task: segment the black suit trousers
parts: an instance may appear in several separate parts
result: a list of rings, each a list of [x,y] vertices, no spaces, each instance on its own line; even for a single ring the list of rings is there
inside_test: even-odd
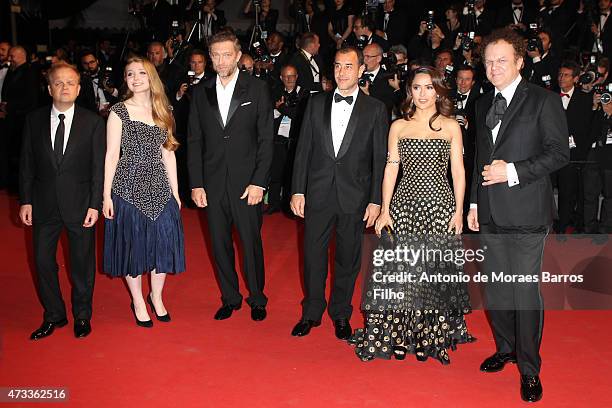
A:
[[[90,320],[92,315],[92,302],[95,272],[95,227],[85,228],[79,223],[64,223],[59,216],[38,223],[34,218],[33,227],[33,243],[37,277],[37,287],[39,296],[44,309],[43,321],[55,322],[66,318],[66,311],[60,288],[58,276],[58,266],[56,257],[58,242],[63,228],[67,231],[69,247],[69,268],[72,285],[71,299],[73,319],[83,319]]]
[[[221,199],[210,201],[207,207],[208,223],[211,237],[218,283],[221,291],[223,304],[232,305],[241,305],[242,297],[239,291],[238,277],[235,266],[235,256],[232,238],[232,224],[236,227],[241,243],[241,248],[243,252],[243,263],[246,282],[250,295],[246,300],[251,307],[267,305],[267,299],[263,292],[265,281],[263,251],[261,236],[262,216],[262,203],[251,207],[247,203],[247,199],[242,200],[238,197],[230,197],[226,190]]]
[[[581,177],[583,165],[575,163],[570,163],[558,171],[558,199],[559,229],[560,233],[564,233],[565,228],[572,224],[572,216],[575,210],[576,216],[573,221],[575,227],[582,228],[583,218],[583,195]]]
[[[612,170],[604,169],[599,163],[594,163],[585,165],[583,174],[584,188],[584,224],[585,232],[590,233],[612,233]],[[603,202],[598,223],[598,218],[600,194],[603,194]]]
[[[351,302],[355,284],[359,271],[361,259],[362,234],[364,229],[363,212],[357,213],[343,213],[339,206],[335,186],[326,207],[316,210],[305,208],[304,253],[304,282],[306,295],[302,304],[303,308],[303,319],[320,321],[327,305],[325,295],[326,283],[328,272],[328,254],[331,234],[335,229],[335,249],[334,270],[330,300],[328,312],[333,320],[342,319],[350,319],[352,312]]]
[[[491,220],[486,224],[480,223],[481,241],[482,247],[486,249],[483,266],[485,274],[489,276],[489,281],[485,286],[485,295],[486,305],[498,353],[516,353],[519,370],[522,375],[539,375],[541,365],[540,348],[544,317],[543,305],[539,282],[519,283],[492,282],[492,272],[498,273],[502,272],[506,275],[522,276],[533,275],[540,279],[545,239],[548,232],[548,226],[514,227],[510,228],[497,226]]]

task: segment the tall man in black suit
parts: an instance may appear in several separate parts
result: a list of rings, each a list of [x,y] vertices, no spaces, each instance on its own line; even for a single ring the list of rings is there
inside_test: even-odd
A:
[[[558,75],[561,99],[566,115],[569,133],[570,163],[558,171],[558,199],[559,221],[557,227],[557,232],[563,234],[572,221],[572,216],[575,208],[574,226],[579,233],[583,228],[584,204],[581,174],[590,148],[590,132],[593,113],[591,108],[593,99],[591,95],[580,91],[576,86],[581,72],[579,65],[572,61],[566,61],[561,64]]]
[[[529,28],[529,24],[536,22],[538,13],[533,4],[522,0],[514,0],[508,1],[504,5],[500,6],[497,12],[495,26],[499,28],[504,27],[517,28],[524,32]]]
[[[397,91],[391,86],[387,72],[381,65],[383,50],[381,46],[377,44],[370,44],[365,47],[363,51],[364,57],[364,62],[366,69],[363,76],[369,78],[365,85],[360,88],[363,92],[379,100],[385,104],[390,119],[394,106],[401,104],[402,93]]]
[[[377,16],[378,20],[376,25],[377,29],[383,32],[388,42],[391,46],[401,44],[405,44],[409,39],[410,30],[414,30],[418,23],[418,21],[413,21],[415,15],[420,17],[418,8],[411,1],[411,11],[410,15],[395,7],[396,0],[386,0],[383,6],[382,12],[379,12]]]
[[[291,59],[289,63],[297,68],[298,72],[298,85],[312,93],[322,91],[321,81],[321,77],[323,66],[323,62],[319,55],[320,44],[318,35],[310,32],[303,34],[300,39],[299,48]]]
[[[483,43],[487,77],[496,88],[479,99],[476,105],[476,118],[477,134],[475,168],[472,181],[471,206],[468,216],[468,225],[471,230],[481,231],[483,245],[487,247],[484,263],[485,273],[500,272],[522,278],[540,275],[545,238],[553,219],[554,205],[550,174],[569,162],[568,129],[559,95],[524,81],[520,75],[525,47],[522,37],[513,30],[507,28],[494,31]],[[541,361],[539,353],[543,324],[543,307],[538,283],[495,283],[489,275],[490,281],[485,287],[486,303],[497,347],[497,352],[482,363],[480,371],[493,372],[501,370],[507,362],[517,362],[521,376],[521,395],[524,401],[538,401],[543,394],[539,376]]]
[[[349,46],[338,51],[335,56],[334,71],[337,88],[333,93],[323,93],[311,96],[304,117],[297,148],[293,174],[291,207],[294,214],[305,219],[304,242],[304,277],[305,293],[302,316],[292,332],[292,336],[306,336],[312,328],[319,325],[326,307],[325,290],[328,267],[328,252],[331,233],[335,229],[336,237],[335,270],[329,312],[334,323],[336,336],[340,339],[346,339],[353,333],[349,322],[352,312],[351,302],[356,278],[359,271],[361,256],[361,244],[363,229],[372,226],[380,212],[382,180],[385,162],[388,127],[387,111],[383,103],[361,92],[357,82],[365,69],[362,52]]]
[[[208,207],[208,223],[211,236],[217,276],[222,294],[222,306],[215,315],[216,320],[228,319],[234,310],[239,310],[242,302],[235,265],[232,237],[232,223],[236,226],[242,243],[246,281],[250,295],[246,300],[250,307],[252,319],[257,321],[265,319],[267,298],[264,294],[264,263],[261,236],[262,214],[261,203],[265,188],[268,184],[273,152],[273,109],[266,83],[238,70],[237,64],[241,56],[240,43],[233,33],[221,32],[209,38],[210,56],[217,75],[194,89],[190,107],[188,137],[188,168],[193,200],[198,207]]]
[[[25,122],[20,167],[20,218],[25,225],[33,226],[33,239],[38,293],[44,309],[43,323],[30,337],[33,341],[51,335],[56,327],[67,325],[65,305],[61,295],[56,258],[58,240],[63,229],[68,231],[71,279],[72,283],[72,311],[74,319],[74,333],[77,338],[87,336],[91,331],[92,301],[95,270],[95,240],[94,228],[102,202],[105,143],[105,128],[103,120],[93,112],[75,105],[75,101],[80,90],[78,70],[67,64],[55,64],[48,73],[49,91],[53,100],[52,106],[43,107],[28,115]]]
[[[374,44],[378,44],[382,48],[383,52],[387,52],[390,46],[388,41],[384,38],[375,33],[376,29],[376,23],[371,17],[357,16],[354,21],[353,25],[353,29],[354,41],[357,41],[363,39],[366,45]]]

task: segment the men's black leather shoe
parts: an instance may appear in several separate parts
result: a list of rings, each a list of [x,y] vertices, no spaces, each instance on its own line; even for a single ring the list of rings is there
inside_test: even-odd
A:
[[[253,321],[262,321],[266,318],[267,314],[265,306],[259,305],[257,306],[253,306],[251,309],[251,317]]]
[[[320,326],[320,321],[306,320],[302,320],[296,324],[291,333],[292,336],[296,336],[300,337],[308,335],[312,327],[316,327]]]
[[[352,329],[348,320],[349,319],[339,319],[334,321],[335,333],[336,337],[341,340],[346,340],[350,337],[352,333]]]
[[[89,320],[83,319],[77,319],[74,323],[74,334],[76,338],[81,338],[85,337],[91,333],[91,326]]]
[[[497,372],[502,370],[507,363],[516,363],[516,356],[512,353],[496,353],[484,360],[480,367],[480,371],[487,372]]]
[[[33,340],[38,340],[51,335],[53,333],[55,328],[63,327],[68,323],[67,319],[63,319],[56,322],[43,322],[41,326],[35,331],[31,334],[30,339]]]
[[[239,310],[241,306],[240,304],[238,305],[222,305],[222,306],[216,313],[214,317],[215,320],[224,320],[230,317],[231,317],[232,314],[234,310]]]
[[[521,378],[521,396],[524,401],[529,402],[535,402],[539,401],[542,397],[543,391],[542,386],[540,380],[538,376],[522,375]]]

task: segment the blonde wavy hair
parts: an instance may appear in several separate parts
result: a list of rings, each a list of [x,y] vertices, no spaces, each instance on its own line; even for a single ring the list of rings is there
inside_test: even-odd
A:
[[[136,56],[128,59],[126,65],[124,76],[126,75],[127,67],[133,63],[139,63],[143,65],[144,69],[148,76],[150,87],[150,95],[152,103],[152,114],[154,122],[157,126],[167,131],[167,138],[162,147],[174,152],[180,145],[174,135],[175,123],[173,115],[171,110],[169,101],[165,93],[164,86],[160,79],[155,67],[148,59]],[[133,97],[133,92],[127,88],[123,99],[125,100]]]

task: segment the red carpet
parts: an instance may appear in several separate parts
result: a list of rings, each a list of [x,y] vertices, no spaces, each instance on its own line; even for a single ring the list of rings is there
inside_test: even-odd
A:
[[[29,334],[41,323],[42,311],[37,299],[29,266],[29,233],[17,224],[17,202],[0,193],[0,255],[3,267],[0,276],[1,340],[0,387],[67,387],[70,400],[60,406],[81,407],[410,407],[525,407],[519,396],[519,374],[513,364],[497,375],[478,372],[479,363],[494,350],[490,329],[481,310],[469,315],[468,326],[478,342],[462,346],[451,354],[452,365],[442,366],[438,361],[418,362],[410,355],[406,361],[376,361],[365,363],[358,360],[350,346],[335,339],[332,324],[326,315],[322,325],[305,338],[293,338],[288,334],[300,315],[301,290],[297,223],[277,214],[265,219],[263,234],[269,303],[269,318],[263,322],[251,322],[248,307],[244,307],[228,320],[219,322],[212,319],[220,300],[204,238],[202,212],[183,210],[188,271],[181,276],[168,278],[164,301],[173,319],[168,325],[155,321],[154,329],[137,328],[129,309],[130,298],[122,281],[97,273],[94,300],[93,333],[86,339],[74,339],[71,323],[40,342],[29,341]],[[612,371],[612,312],[576,311],[547,312],[542,350],[544,397],[539,407],[612,407],[610,375]],[[69,286],[64,261],[60,271],[65,302],[69,311]],[[361,314],[353,313],[353,327],[361,326]],[[0,406],[42,406],[38,404],[4,404]],[[360,293],[357,289],[353,305],[358,306]]]

